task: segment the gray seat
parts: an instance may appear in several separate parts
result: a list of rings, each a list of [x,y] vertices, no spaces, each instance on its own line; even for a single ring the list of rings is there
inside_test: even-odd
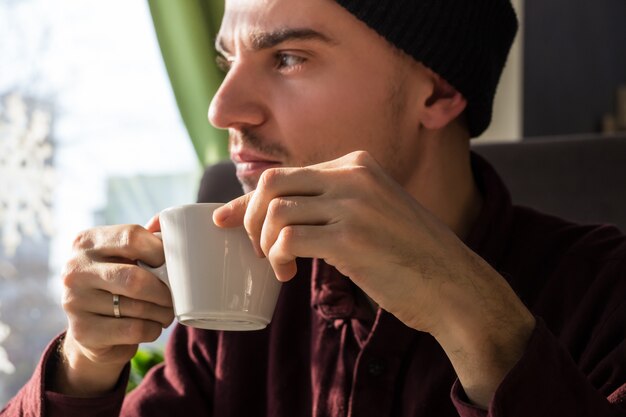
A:
[[[536,139],[511,143],[475,144],[473,150],[487,159],[498,171],[510,190],[514,203],[524,205],[577,222],[586,223],[614,223],[626,232],[626,135],[610,137],[595,136],[543,139]],[[226,202],[242,194],[242,190],[236,178],[233,163],[221,162],[207,168],[202,180],[198,197],[199,201]]]
[[[473,150],[486,158],[497,170],[509,188],[514,203],[524,205],[580,223],[611,223],[617,225],[622,231],[626,231],[626,135],[609,137],[599,136],[570,137],[528,140],[514,143],[478,144],[473,146]]]
[[[205,170],[200,185],[198,193],[198,202],[220,202],[225,203],[243,194],[242,188],[235,175],[235,167],[233,163],[229,161],[224,161],[208,166]]]

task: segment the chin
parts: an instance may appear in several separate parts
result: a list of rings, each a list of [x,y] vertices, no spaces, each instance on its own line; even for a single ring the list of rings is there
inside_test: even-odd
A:
[[[253,183],[249,181],[244,181],[240,180],[240,183],[242,187],[244,193],[246,194],[250,192],[255,190],[257,185],[256,181]]]

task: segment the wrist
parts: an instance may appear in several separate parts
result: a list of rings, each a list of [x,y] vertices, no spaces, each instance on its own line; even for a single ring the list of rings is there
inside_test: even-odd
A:
[[[535,318],[521,301],[503,278],[488,266],[480,275],[476,275],[470,287],[460,288],[448,296],[452,306],[442,318],[441,325],[433,335],[444,349],[454,368],[465,393],[474,404],[486,408],[501,382],[523,355],[536,323]]]
[[[84,354],[81,347],[67,334],[59,346],[56,363],[49,378],[51,385],[51,390],[65,395],[79,397],[98,397],[110,393],[117,385],[123,370],[126,364],[97,363]]]
[[[496,391],[507,375],[522,357],[534,328],[534,317],[532,323],[521,324],[507,329],[500,334],[492,331],[489,336],[478,338],[471,343],[466,343],[463,348],[451,349],[444,348],[454,367],[460,383],[471,402],[483,408],[487,409]]]

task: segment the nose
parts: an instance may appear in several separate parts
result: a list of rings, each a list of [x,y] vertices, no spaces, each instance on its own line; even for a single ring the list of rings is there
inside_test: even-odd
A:
[[[258,77],[254,77],[254,72],[240,64],[233,64],[212,100],[209,108],[208,117],[211,124],[216,127],[222,129],[235,128],[245,126],[254,126],[262,124],[265,119],[266,107],[263,103],[260,83]]]

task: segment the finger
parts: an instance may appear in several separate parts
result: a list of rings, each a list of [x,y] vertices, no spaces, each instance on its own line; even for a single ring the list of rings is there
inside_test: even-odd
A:
[[[276,241],[281,230],[288,225],[324,225],[334,222],[334,217],[333,212],[336,205],[329,205],[327,200],[320,196],[314,197],[281,197],[275,198],[269,203],[267,215],[263,223],[260,240],[260,245],[264,254],[268,255],[270,249]]]
[[[161,265],[165,261],[163,250],[162,241],[152,233],[141,226],[135,225],[117,225],[113,226],[105,226],[87,230],[79,234],[75,240],[73,246],[75,251],[81,253],[85,253],[94,258],[99,259],[103,259],[109,257],[117,257],[134,261],[140,260],[150,265]]]
[[[213,222],[219,227],[237,227],[242,225],[243,223],[244,216],[250,200],[254,192],[254,190],[227,203],[213,212]]]
[[[325,185],[329,178],[322,171],[305,168],[276,168],[265,171],[261,176],[258,187],[251,197],[244,215],[244,226],[250,238],[255,249],[259,255],[263,254],[261,247],[260,240],[262,229],[270,202],[275,198],[279,197],[300,196],[317,196],[324,193]]]
[[[297,272],[297,266],[295,258],[282,264],[277,264],[276,262],[272,262],[272,267],[277,279],[282,282],[286,282],[294,278]]]
[[[154,321],[160,323],[164,327],[169,326],[174,319],[174,315],[172,307],[165,307],[152,303],[123,296],[119,296],[119,311],[121,316],[125,318],[135,318]],[[71,303],[65,303],[66,312],[71,313],[86,312],[108,317],[114,317],[113,296],[110,292],[99,290],[91,291],[73,299]]]
[[[144,227],[145,227],[145,229],[152,233],[160,232],[161,231],[160,222],[160,213],[157,213],[148,221]]]
[[[332,265],[335,252],[334,225],[324,226],[297,225],[284,227],[280,232],[276,241],[269,251],[268,258],[277,277],[281,281],[287,281],[294,277],[297,270],[295,261],[297,257],[306,258],[319,258],[324,259]]]
[[[261,177],[257,191],[267,192],[272,188],[275,195],[318,195],[323,193],[325,188],[319,180],[325,179],[324,171],[332,171],[336,173],[349,166],[359,166],[378,167],[376,161],[366,151],[356,151],[336,159],[301,168],[276,168],[267,170]],[[235,199],[216,210],[213,215],[214,223],[221,227],[235,227],[241,225],[247,208],[256,192],[255,190]],[[329,180],[334,183],[334,177]]]
[[[80,296],[94,289],[100,290],[151,303],[164,307],[172,307],[171,293],[166,285],[151,273],[133,264],[117,263],[106,263],[94,262],[84,258],[76,258],[67,263],[63,279],[68,297]]]
[[[216,225],[220,227],[237,227],[242,225],[245,213],[252,198],[256,191],[252,191],[225,204],[221,207],[215,210],[213,214],[213,220]],[[281,170],[285,172],[296,172],[302,169],[298,168],[297,169],[289,168]],[[321,163],[323,164],[314,165],[320,169],[327,166],[330,167],[330,163]],[[310,191],[304,195],[313,193]],[[274,169],[271,171],[275,171],[279,169]],[[311,186],[308,182],[306,185]],[[295,183],[294,187],[298,185]]]
[[[156,304],[122,296],[119,296],[119,308],[121,317],[126,318],[134,318],[148,320],[160,323],[164,329],[167,327],[174,321],[174,312],[173,307],[164,307]],[[106,293],[103,299],[105,303],[103,307],[107,316],[109,315],[107,309],[111,309],[112,306],[108,306],[108,298],[112,298],[112,294]]]
[[[100,276],[104,278],[96,283],[102,284],[100,289],[108,292],[112,294],[118,294],[123,296],[141,301],[146,301],[164,307],[172,307],[173,305],[170,291],[166,284],[164,283],[153,274],[136,265],[118,264],[113,267],[108,264],[101,264],[101,271]]]
[[[149,320],[130,318],[119,318],[106,317],[90,313],[86,313],[76,316],[69,316],[69,326],[76,340],[86,347],[95,348],[109,347],[119,345],[130,345],[154,341],[159,337],[162,332],[163,328],[161,323]]]
[[[372,155],[368,151],[356,150],[333,160],[322,162],[308,167],[312,169],[325,170],[341,169],[349,167],[366,167],[372,170],[380,170],[380,165]]]

